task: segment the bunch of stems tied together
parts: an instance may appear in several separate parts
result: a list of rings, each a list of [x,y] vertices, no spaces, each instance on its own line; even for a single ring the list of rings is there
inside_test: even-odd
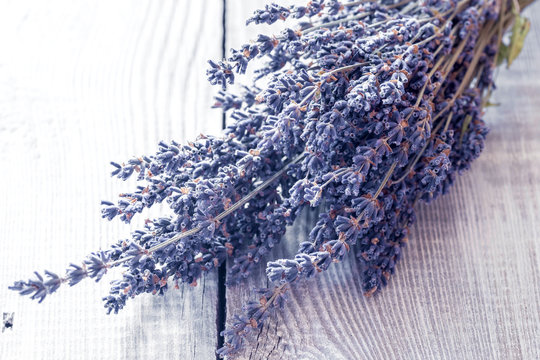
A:
[[[242,314],[236,315],[222,333],[224,344],[217,354],[226,358],[238,352],[250,334],[260,330],[268,316],[283,306],[290,289],[299,280],[315,276],[352,253],[358,258],[364,295],[370,296],[388,283],[415,218],[414,206],[419,200],[430,201],[447,192],[456,177],[480,155],[488,130],[481,116],[494,87],[493,70],[502,60],[511,63],[521,48],[529,23],[519,14],[532,0],[362,1],[311,0],[306,6],[285,6],[270,4],[255,13],[246,23],[272,23],[294,17],[298,22],[277,35],[259,35],[255,40],[232,51],[228,58],[210,62],[207,74],[211,83],[221,86],[215,103],[234,120],[220,136],[202,136],[187,145],[160,143],[156,155],[136,157],[114,167],[113,176],[124,180],[135,175],[141,184],[132,192],[122,194],[116,202],[103,201],[102,216],[110,220],[116,217],[128,224],[136,214],[156,203],[165,202],[172,212],[159,218],[145,221],[145,227],[106,249],[88,255],[82,263],[71,264],[63,276],[47,271],[27,281],[17,281],[10,288],[40,301],[66,283],[73,286],[86,277],[99,281],[110,268],[122,267],[122,278],[114,280],[104,303],[108,313],[122,310],[128,299],[142,293],[162,294],[172,285],[183,283],[196,285],[201,276],[230,260],[226,285],[233,285],[248,277],[282,239],[286,229],[306,207],[318,208],[319,219],[293,258],[268,261],[266,271],[271,287],[257,290],[255,300],[245,304]],[[231,87],[237,75],[245,73],[248,66],[254,66],[255,79],[239,87]],[[503,41],[511,28],[510,44]],[[257,57],[267,61],[250,64]]]

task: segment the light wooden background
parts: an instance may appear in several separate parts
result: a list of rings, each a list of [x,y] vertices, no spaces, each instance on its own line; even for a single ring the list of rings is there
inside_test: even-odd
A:
[[[110,179],[108,162],[155,151],[158,140],[189,140],[201,132],[218,133],[221,127],[221,112],[209,109],[215,89],[208,86],[205,79],[206,59],[221,57],[223,38],[228,49],[254,37],[260,29],[242,26],[246,18],[266,1],[226,0],[226,31],[223,30],[223,0],[133,1],[16,1],[0,2],[0,244],[0,312],[15,312],[14,328],[0,334],[0,359],[213,359],[218,339],[217,308],[225,305],[228,318],[237,311],[251,288],[265,283],[263,272],[243,286],[226,289],[226,305],[219,301],[217,274],[206,277],[197,288],[184,287],[163,297],[139,296],[118,315],[106,316],[100,298],[107,293],[109,276],[97,284],[87,281],[53,295],[39,305],[6,289],[13,280],[30,276],[34,269],[61,271],[71,262],[80,261],[87,253],[129,235],[130,229],[122,224],[100,220],[100,199],[110,199],[135,185]],[[503,104],[487,111],[486,118],[492,130],[484,153],[469,172],[459,179],[451,194],[419,209],[419,219],[395,276],[383,292],[369,300],[362,296],[355,260],[349,261],[295,290],[283,314],[269,324],[240,359],[540,359],[540,99],[540,4],[526,10],[533,24],[523,53],[509,72],[501,68],[495,100]],[[290,256],[309,229],[304,223],[291,230],[289,238],[273,256]],[[142,226],[136,220],[131,229]],[[277,32],[281,25],[270,27]]]

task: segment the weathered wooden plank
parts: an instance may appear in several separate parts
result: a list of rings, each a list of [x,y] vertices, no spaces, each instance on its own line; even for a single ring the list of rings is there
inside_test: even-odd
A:
[[[7,286],[14,280],[31,275],[34,269],[61,271],[71,262],[78,262],[88,253],[129,235],[129,228],[117,222],[108,223],[100,218],[100,199],[112,199],[119,193],[133,188],[134,184],[110,179],[108,162],[155,151],[159,140],[190,140],[201,132],[218,133],[221,128],[221,112],[211,109],[213,91],[205,79],[206,59],[221,57],[222,26],[222,0],[200,1],[84,1],[18,1],[4,4],[0,17],[0,159],[4,173],[1,178],[0,237],[4,254],[0,263],[0,311],[15,311],[14,329],[0,334],[0,359],[213,359],[217,340],[216,317],[217,295],[217,275],[208,276],[197,288],[184,287],[163,297],[141,296],[133,301],[118,315],[106,316],[100,298],[107,294],[110,277],[97,285],[88,281],[53,295],[39,305],[8,290]],[[144,214],[130,229],[140,228]]]
[[[451,193],[429,205],[419,206],[418,220],[396,274],[386,289],[371,299],[362,296],[355,259],[334,268],[316,279],[296,288],[282,314],[263,328],[257,339],[237,358],[244,359],[525,359],[540,358],[540,141],[540,127],[538,121],[540,86],[540,71],[536,61],[540,56],[540,6],[536,4],[526,11],[533,24],[522,55],[509,71],[501,69],[494,100],[502,102],[502,106],[489,109],[486,116],[492,130],[483,155],[473,166],[473,170],[459,178]],[[238,46],[258,33],[255,27],[244,28],[242,18],[247,18],[253,10],[264,6],[265,0],[228,3],[227,31],[228,47]],[[262,268],[258,275],[244,284],[227,290],[227,316],[229,321],[249,297],[250,288],[264,286],[267,282]],[[286,243],[276,250],[272,257],[293,256],[297,245],[309,232],[309,219],[304,221],[289,230]]]

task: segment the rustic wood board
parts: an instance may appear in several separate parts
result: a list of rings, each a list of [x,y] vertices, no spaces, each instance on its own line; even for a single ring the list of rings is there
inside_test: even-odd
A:
[[[283,25],[244,28],[244,20],[266,0],[227,0],[225,33],[222,28],[222,0],[126,1],[109,2],[9,2],[0,15],[0,160],[5,172],[1,179],[0,236],[5,255],[0,263],[0,311],[15,311],[15,328],[0,334],[0,359],[144,359],[149,358],[212,359],[218,342],[217,308],[225,306],[227,319],[240,310],[241,303],[249,298],[251,288],[267,284],[263,269],[245,284],[226,290],[226,305],[219,299],[217,275],[207,276],[197,288],[185,287],[162,298],[142,296],[132,301],[118,316],[105,316],[99,299],[107,293],[108,279],[96,284],[89,281],[51,296],[40,306],[5,289],[11,281],[45,268],[58,272],[91,251],[129,235],[129,228],[117,222],[108,223],[99,218],[99,199],[109,199],[134,185],[109,179],[107,162],[154,151],[159,140],[187,140],[202,132],[217,133],[221,126],[221,113],[209,109],[215,90],[208,87],[204,75],[206,58],[220,58],[223,35],[228,47],[237,46],[264,30],[278,32]],[[419,209],[419,218],[397,272],[386,289],[373,298],[363,298],[354,259],[295,289],[283,313],[269,323],[239,359],[540,359],[540,101],[540,70],[535,59],[540,58],[540,5],[534,5],[527,12],[533,24],[524,52],[509,71],[501,70],[494,100],[503,104],[488,111],[486,118],[492,129],[484,154],[456,184],[451,194]],[[272,257],[293,256],[297,243],[308,233],[314,214],[306,213]]]
[[[163,297],[143,296],[131,301],[118,315],[106,316],[101,300],[114,276],[107,276],[98,285],[88,280],[73,288],[62,289],[39,305],[6,289],[12,281],[44,269],[62,272],[70,262],[80,262],[87,253],[129,236],[130,228],[117,221],[108,222],[100,218],[100,199],[115,199],[117,194],[133,188],[135,183],[111,179],[109,160],[123,161],[132,156],[155,152],[160,140],[190,140],[201,132],[220,133],[222,112],[211,108],[214,89],[206,83],[206,59],[222,57],[222,1],[54,1],[14,1],[1,8],[0,20],[0,160],[5,174],[1,177],[0,238],[4,254],[0,263],[0,311],[15,311],[14,328],[0,334],[0,359],[213,359],[216,347],[217,275],[207,276],[196,289],[186,286]],[[130,229],[140,228],[143,216]]]
[[[257,338],[238,358],[245,359],[540,359],[540,101],[540,69],[536,60],[540,57],[540,6],[536,3],[525,13],[532,19],[532,28],[523,52],[510,71],[501,68],[494,100],[503,104],[489,110],[485,116],[492,129],[484,153],[471,170],[459,179],[449,195],[419,208],[418,220],[396,274],[382,292],[371,298],[363,297],[359,281],[360,275],[354,260],[336,266],[323,275],[296,288],[286,307],[276,320],[265,326]],[[247,18],[254,9],[263,7],[266,1],[228,2],[226,31],[229,48],[255,37],[258,30],[254,25],[246,28],[236,20],[240,14]],[[267,281],[262,268],[258,276],[239,286],[227,290],[227,314],[229,321],[251,295],[250,288],[266,286]],[[313,223],[313,214],[306,214],[305,219],[288,232],[286,243],[274,252],[273,258],[294,256],[299,242],[306,237]],[[270,29],[277,34],[280,27],[275,25]]]

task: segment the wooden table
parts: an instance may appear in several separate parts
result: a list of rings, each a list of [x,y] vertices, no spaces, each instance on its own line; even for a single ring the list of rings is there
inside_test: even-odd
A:
[[[106,316],[100,298],[107,294],[109,278],[97,284],[87,281],[52,296],[39,305],[6,289],[13,280],[29,277],[34,270],[62,271],[71,262],[78,262],[88,253],[129,235],[130,230],[140,227],[143,216],[130,227],[101,220],[99,202],[135,186],[109,178],[108,161],[154,152],[158,140],[189,140],[201,132],[218,134],[223,120],[220,111],[210,109],[216,89],[208,86],[205,78],[206,60],[221,58],[223,45],[228,49],[254,37],[261,30],[243,27],[244,19],[265,1],[227,0],[224,19],[223,0],[171,1],[51,1],[7,1],[0,14],[0,159],[3,171],[0,183],[0,236],[3,252],[0,268],[0,312],[15,312],[14,327],[0,334],[0,359],[213,359],[218,339],[218,312],[224,312],[229,320],[249,294],[250,288],[266,283],[263,271],[243,285],[228,289],[222,298],[216,273],[205,277],[195,289],[185,286],[162,297],[143,296],[131,301],[119,315]],[[371,299],[362,296],[356,262],[352,259],[296,289],[283,313],[265,327],[241,359],[540,359],[540,131],[540,5],[536,4],[526,11],[533,24],[522,54],[509,71],[501,68],[494,100],[502,106],[490,108],[485,116],[492,129],[483,155],[457,183],[451,194],[419,209],[419,217],[397,272],[386,289]],[[272,256],[290,256],[309,229],[305,218]],[[161,213],[157,207],[146,218]],[[275,32],[284,25],[270,27]]]

